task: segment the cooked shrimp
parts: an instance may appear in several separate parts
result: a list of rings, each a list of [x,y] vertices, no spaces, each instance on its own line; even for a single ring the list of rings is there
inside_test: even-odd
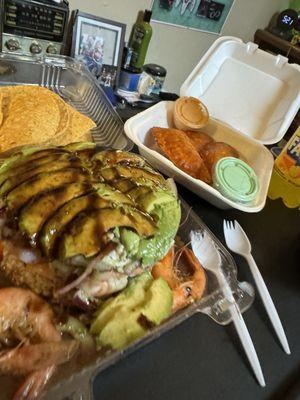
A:
[[[73,356],[79,345],[78,341],[72,340],[67,341],[53,342],[47,342],[27,345],[9,350],[2,351],[0,354],[0,374],[4,374],[25,375],[35,371],[38,371],[54,365],[58,365],[67,361]]]
[[[53,322],[54,314],[50,306],[43,300],[33,292],[27,289],[17,288],[4,288],[0,289],[0,342],[7,344],[13,338],[23,341],[30,339],[42,342],[55,342],[60,341],[61,337]]]
[[[153,267],[151,272],[154,278],[162,277],[162,278],[166,280],[172,290],[176,286],[177,282],[177,277],[175,276],[175,272],[173,268],[174,254],[174,247],[172,247],[161,261],[157,262]],[[176,282],[173,281],[175,280]]]
[[[27,376],[25,380],[18,389],[14,396],[12,400],[27,400],[36,399],[40,394],[44,387],[50,379],[55,371],[56,367],[53,365],[42,370],[34,372]]]
[[[154,278],[161,277],[166,280],[173,292],[173,306],[172,308],[173,312],[186,306],[192,302],[202,297],[206,284],[206,280],[204,270],[191,250],[185,247],[180,250],[178,261],[174,263],[174,247],[169,251],[165,257],[152,268],[152,274]]]
[[[78,348],[78,342],[73,340],[67,341],[61,341],[61,335],[56,328],[54,322],[54,314],[51,308],[44,300],[28,289],[16,288],[2,288],[0,291],[0,342],[10,347],[14,344],[16,340],[20,342],[17,347],[0,352],[0,374],[28,375],[25,381],[16,393],[14,399],[35,399],[39,394],[53,373],[56,365],[66,362],[72,357]]]
[[[3,245],[1,241],[0,242],[0,262],[2,262],[3,258]]]

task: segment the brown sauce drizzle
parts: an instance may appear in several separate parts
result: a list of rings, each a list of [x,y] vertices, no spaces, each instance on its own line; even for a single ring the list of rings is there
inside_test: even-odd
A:
[[[30,179],[14,188],[10,193],[4,197],[6,198],[12,194],[19,189],[24,185],[29,187],[35,183],[43,180],[43,184],[41,185],[41,189],[36,193],[32,195],[29,194],[27,199],[21,201],[21,203],[11,209],[14,215],[18,214],[20,208],[26,204],[33,198],[37,195],[50,189],[49,188],[43,179],[47,177],[47,175],[64,173],[70,173],[69,177],[62,178],[62,182],[57,182],[57,186],[54,181],[51,189],[55,189],[63,184],[79,181],[79,177],[86,178],[87,183],[89,180],[89,175],[88,171],[81,167],[80,168],[76,167],[68,167],[70,168],[65,168],[51,172],[43,172],[31,178]],[[21,193],[16,195],[16,199],[18,196],[22,197],[22,192],[27,188],[21,188],[23,189]]]

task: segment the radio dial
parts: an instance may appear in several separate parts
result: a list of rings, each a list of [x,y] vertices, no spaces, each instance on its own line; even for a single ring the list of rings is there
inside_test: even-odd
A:
[[[8,50],[12,51],[16,51],[16,50],[20,49],[20,44],[18,40],[14,39],[10,38],[12,39],[10,39],[5,42],[5,46],[6,46]]]
[[[58,52],[56,47],[52,44],[51,44],[47,47],[46,52],[49,54],[57,54]]]
[[[34,41],[30,46],[30,52],[33,54],[40,54],[42,52],[42,48],[40,44],[38,42]]]

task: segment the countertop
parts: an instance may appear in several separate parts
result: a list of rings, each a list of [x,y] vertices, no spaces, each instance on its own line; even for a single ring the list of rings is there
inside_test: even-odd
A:
[[[261,301],[257,296],[251,308],[243,314],[259,357],[266,381],[266,388],[261,388],[257,383],[240,344],[232,323],[225,327],[218,325],[206,316],[201,314],[195,315],[180,325],[145,347],[128,356],[120,362],[99,374],[94,383],[94,395],[96,400],[142,400],[159,400],[163,399],[182,400],[263,400],[293,400],[300,399],[300,263],[300,210],[286,208],[280,200],[272,201],[268,199],[265,208],[257,214],[249,214],[234,210],[219,210],[179,185],[179,193],[192,207],[219,239],[225,244],[222,230],[223,218],[237,219],[251,239],[253,255],[269,289],[280,316],[288,338],[292,354],[287,356],[282,349],[271,326]],[[246,263],[241,257],[234,255],[238,268],[238,279],[254,283]]]

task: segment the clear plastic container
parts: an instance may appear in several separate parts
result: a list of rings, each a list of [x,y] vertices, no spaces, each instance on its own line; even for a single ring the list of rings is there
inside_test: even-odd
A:
[[[119,149],[129,150],[133,147],[133,143],[128,139],[124,133],[124,125],[121,119],[112,106],[99,84],[93,77],[83,64],[69,57],[57,56],[46,56],[38,58],[34,58],[27,56],[23,56],[4,54],[0,54],[0,86],[6,85],[39,85],[50,89],[61,96],[66,102],[74,107],[83,114],[91,118],[98,125],[91,132],[94,141],[98,144]]]
[[[124,349],[119,351],[112,351],[96,356],[84,367],[79,363],[71,362],[67,365],[60,367],[52,382],[48,390],[42,398],[48,400],[59,399],[78,399],[85,400],[92,399],[92,384],[93,380],[97,374],[115,363],[134,351],[142,347],[176,326],[187,319],[198,313],[206,314],[219,324],[224,325],[230,323],[230,314],[228,308],[228,302],[222,294],[222,290],[213,274],[206,272],[207,284],[205,293],[202,299],[179,311],[159,326],[153,329],[145,336]],[[251,285],[246,282],[239,282],[237,279],[237,271],[235,263],[232,257],[223,246],[202,221],[182,199],[182,224],[180,228],[179,235],[182,241],[186,243],[190,240],[189,235],[191,230],[203,230],[207,232],[215,243],[221,254],[222,260],[222,267],[228,282],[241,311],[247,310],[251,305],[254,299],[254,291]]]
[[[58,93],[61,97],[80,111],[92,118],[98,125],[92,133],[95,141],[104,146],[129,150],[132,146],[132,142],[123,134],[123,123],[113,109],[102,90],[81,64],[69,58],[61,57],[47,57],[35,60],[25,57],[5,55],[0,55],[0,85],[12,85],[16,84],[39,85],[47,87]],[[95,376],[101,371],[120,360],[127,355],[155,339],[197,313],[206,314],[219,324],[225,325],[230,322],[229,304],[222,294],[222,290],[213,274],[207,273],[207,286],[203,298],[175,314],[159,326],[149,331],[147,335],[121,351],[111,351],[104,353],[99,352],[86,360],[72,360],[67,364],[60,367],[49,384],[42,398],[51,400],[56,399],[77,399],[86,400],[92,398],[92,383]],[[181,240],[185,243],[189,242],[189,235],[191,230],[206,230],[220,251],[222,259],[222,266],[235,298],[242,312],[250,307],[254,299],[254,291],[251,285],[237,280],[237,270],[233,258],[199,218],[182,199],[182,223],[178,234]],[[14,377],[10,378],[0,376],[1,398],[7,397],[15,389],[16,381]]]

